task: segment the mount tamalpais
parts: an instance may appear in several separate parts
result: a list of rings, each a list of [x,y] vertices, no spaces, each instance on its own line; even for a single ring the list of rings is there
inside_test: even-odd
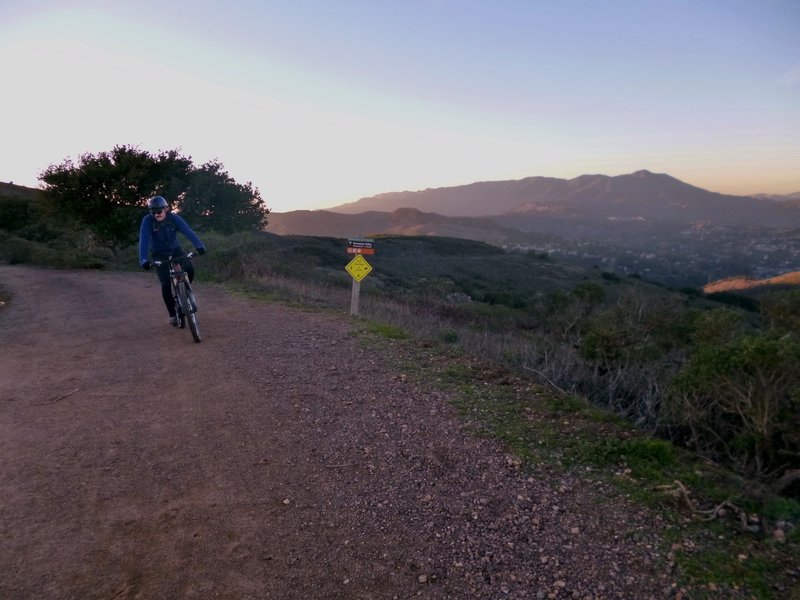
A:
[[[708,225],[790,228],[800,227],[800,206],[791,200],[783,201],[764,197],[724,195],[690,185],[666,174],[657,174],[644,170],[622,176],[584,175],[570,180],[542,177],[531,177],[520,180],[472,183],[467,185],[423,190],[385,193],[321,211],[295,211],[271,214],[269,230],[280,234],[347,235],[344,231],[356,232],[421,234],[437,230],[465,228],[481,230],[496,228],[532,231],[543,221],[565,221],[579,223],[644,222],[670,224],[679,226]],[[406,207],[417,211],[388,214]],[[459,223],[441,217],[459,217]],[[487,217],[481,220],[467,218]]]

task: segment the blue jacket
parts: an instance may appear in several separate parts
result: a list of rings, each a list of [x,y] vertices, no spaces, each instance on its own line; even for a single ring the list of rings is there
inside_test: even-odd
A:
[[[159,223],[152,214],[147,214],[142,220],[140,228],[139,249],[139,256],[140,264],[143,264],[149,260],[149,251],[163,259],[175,255],[180,249],[176,233],[180,232],[186,236],[196,248],[204,248],[203,243],[184,220],[176,214],[168,212],[165,220]]]

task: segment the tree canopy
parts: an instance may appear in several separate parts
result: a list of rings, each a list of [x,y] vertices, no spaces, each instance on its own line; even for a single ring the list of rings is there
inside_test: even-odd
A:
[[[181,214],[197,230],[214,230],[224,233],[260,229],[266,226],[269,212],[265,206],[258,190],[250,183],[240,184],[233,180],[218,161],[211,161],[195,168],[190,157],[183,157],[178,150],[162,151],[155,155],[131,146],[115,146],[112,151],[81,155],[77,163],[68,159],[59,165],[51,165],[38,177],[45,185],[44,194],[59,212],[77,219],[91,230],[99,242],[115,250],[135,243],[138,235],[138,225],[148,198],[155,195],[164,196],[175,211]]]

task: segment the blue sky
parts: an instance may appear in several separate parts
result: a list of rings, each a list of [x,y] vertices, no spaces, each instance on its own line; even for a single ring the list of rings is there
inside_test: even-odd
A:
[[[218,159],[238,182],[253,182],[274,212],[327,207],[374,194],[540,175],[569,178],[588,173],[616,175],[643,169],[665,172],[694,185],[729,194],[800,192],[800,0],[417,0],[171,1],[1,0],[0,5],[0,72],[4,83],[0,101],[3,141],[0,145],[0,180],[35,186],[38,174],[50,165],[127,143],[152,152],[177,148],[197,163]]]

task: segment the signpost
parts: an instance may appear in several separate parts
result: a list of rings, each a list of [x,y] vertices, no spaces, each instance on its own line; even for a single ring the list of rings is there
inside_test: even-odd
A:
[[[352,238],[348,240],[348,245],[347,252],[350,254],[363,254],[370,255],[374,254],[373,239],[365,238]]]
[[[360,281],[372,271],[372,267],[362,255],[369,254],[374,254],[373,240],[364,238],[353,238],[348,241],[348,246],[347,250],[348,254],[355,254],[355,257],[344,267],[353,278],[353,283],[351,299],[351,315],[354,316],[358,315],[358,310],[360,290]]]

